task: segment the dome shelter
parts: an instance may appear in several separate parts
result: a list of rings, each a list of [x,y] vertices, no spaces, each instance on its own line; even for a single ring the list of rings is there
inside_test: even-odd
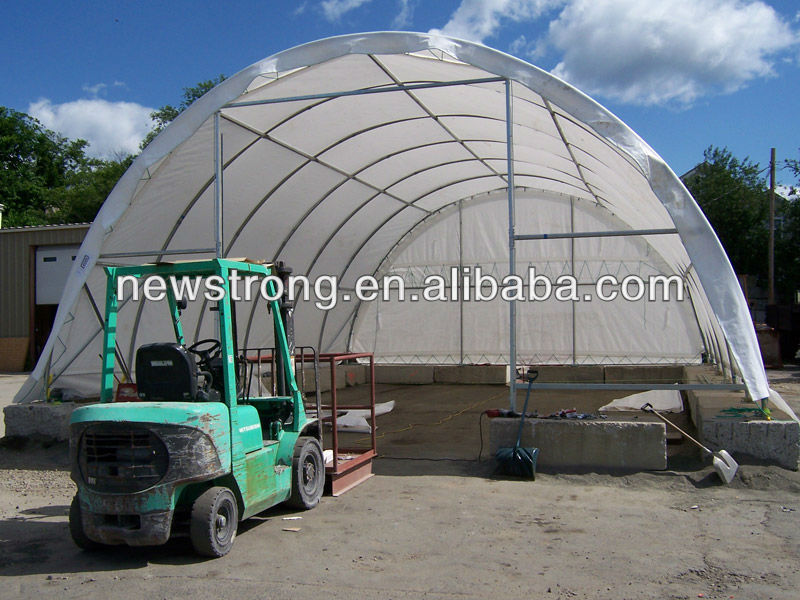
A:
[[[42,358],[15,400],[42,398],[48,385],[92,396],[99,387],[104,265],[219,256],[281,260],[312,281],[322,275],[338,277],[337,304],[328,311],[300,301],[295,312],[296,339],[323,352],[371,352],[383,363],[642,364],[715,362],[741,378],[751,399],[764,400],[770,393],[748,309],[724,250],[700,209],[675,174],[641,138],[602,106],[566,83],[525,62],[482,45],[436,35],[392,32],[348,35],[305,44],[255,63],[217,86],[181,114],[137,158],[106,200],[81,247]],[[501,278],[512,271],[526,277],[530,268],[552,279],[567,273],[577,278],[581,301],[488,302],[354,301],[351,293],[359,275],[399,275],[410,292],[429,274],[440,274],[448,281],[466,268]],[[682,301],[599,301],[591,292],[599,277],[678,275],[688,296]],[[121,304],[117,354],[123,364],[132,364],[137,346],[160,340],[167,314],[151,304],[131,301]],[[258,348],[270,343],[265,321],[254,317],[265,305],[256,299],[239,307],[239,345]],[[191,305],[184,316],[185,330],[199,339],[212,330],[213,312]]]

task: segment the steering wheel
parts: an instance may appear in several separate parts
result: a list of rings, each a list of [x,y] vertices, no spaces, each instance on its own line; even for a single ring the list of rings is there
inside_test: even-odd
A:
[[[212,338],[208,338],[196,342],[187,348],[187,351],[192,353],[198,356],[201,364],[208,366],[210,365],[210,361],[219,356],[221,347],[220,341]]]

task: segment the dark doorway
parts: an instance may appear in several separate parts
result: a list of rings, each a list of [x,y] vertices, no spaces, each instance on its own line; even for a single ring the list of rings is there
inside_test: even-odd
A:
[[[32,349],[34,362],[38,360],[46,343],[52,328],[56,314],[58,304],[42,304],[35,305],[33,325],[34,329],[33,334],[33,347]]]

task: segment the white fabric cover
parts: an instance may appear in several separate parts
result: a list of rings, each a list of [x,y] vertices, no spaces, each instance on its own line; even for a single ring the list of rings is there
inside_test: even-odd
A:
[[[103,262],[134,263],[156,260],[158,256],[103,261],[101,254],[213,247],[214,115],[219,110],[224,162],[224,255],[281,260],[307,276],[336,275],[345,289],[361,274],[401,274],[408,284],[456,265],[477,266],[501,278],[508,272],[507,189],[505,85],[503,81],[374,94],[300,99],[289,102],[232,107],[228,103],[353,91],[384,86],[503,77],[512,81],[517,233],[545,233],[610,229],[677,228],[679,235],[517,242],[518,273],[532,265],[543,274],[575,273],[587,285],[603,274],[679,274],[692,299],[668,303],[635,302],[519,303],[517,337],[520,363],[697,363],[703,354],[740,372],[752,399],[767,398],[769,391],[749,313],[732,268],[718,240],[696,203],[669,167],[643,140],[599,104],[555,77],[520,60],[478,44],[438,36],[396,32],[350,35],[306,44],[255,63],[213,89],[184,112],[141,153],[110,194],[85,239],[66,288],[43,357],[15,400],[41,398],[45,385],[98,393],[104,287]],[[297,341],[324,351],[373,351],[378,362],[508,362],[508,304],[499,301],[482,303],[343,302],[327,313],[301,302],[296,311]],[[169,328],[164,307],[126,302],[120,310],[119,353],[130,366],[140,344],[163,340]],[[250,347],[271,344],[263,302],[239,307],[240,342]],[[184,313],[188,339],[213,335],[207,307],[194,306]]]

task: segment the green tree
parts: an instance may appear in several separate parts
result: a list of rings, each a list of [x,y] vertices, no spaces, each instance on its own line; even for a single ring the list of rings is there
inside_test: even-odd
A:
[[[6,206],[5,224],[9,226],[33,225],[48,222],[48,214],[52,212],[52,190],[66,186],[70,177],[74,172],[88,167],[89,160],[84,153],[87,142],[83,140],[71,141],[45,128],[35,119],[25,114],[6,107],[0,107],[0,202]]]
[[[712,147],[704,151],[704,161],[683,177],[684,182],[702,209],[718,236],[736,272],[756,276],[765,284],[767,275],[768,221],[769,201],[766,181],[758,164],[750,162],[747,158],[740,160],[736,158],[725,148]]]
[[[130,156],[114,160],[101,160],[88,157],[85,152],[88,143],[84,140],[70,140],[46,128],[33,117],[0,105],[0,203],[6,206],[3,224],[7,226],[18,226],[91,221],[119,179],[130,165],[134,157]],[[156,126],[141,143],[142,149],[165,127],[196,100],[225,79],[223,75],[183,89],[182,99],[178,106],[166,105],[151,114]]]
[[[182,100],[177,107],[168,104],[151,113],[150,116],[155,123],[153,130],[151,130],[140,144],[142,150],[170,123],[187,108],[206,93],[226,79],[225,75],[221,74],[216,78],[200,82],[194,86],[183,88]]]
[[[91,222],[117,182],[133,161],[134,156],[128,156],[118,160],[105,161],[95,159],[89,160],[83,168],[76,170],[69,174],[66,185],[51,189],[48,195],[51,208],[48,217],[49,222],[65,223],[82,222]]]
[[[118,180],[132,161],[132,157],[106,161],[89,157],[85,153],[87,142],[83,140],[69,140],[45,128],[32,116],[0,106],[0,202],[6,206],[6,215],[2,223],[7,226],[18,226],[91,221]]]
[[[796,197],[791,199],[782,199],[776,203],[776,214],[780,219],[781,224],[777,229],[775,239],[776,289],[780,303],[793,303],[796,291],[800,290],[800,201]],[[790,190],[795,197],[798,193],[800,186],[800,160],[785,160],[785,167],[792,171],[799,184]]]

